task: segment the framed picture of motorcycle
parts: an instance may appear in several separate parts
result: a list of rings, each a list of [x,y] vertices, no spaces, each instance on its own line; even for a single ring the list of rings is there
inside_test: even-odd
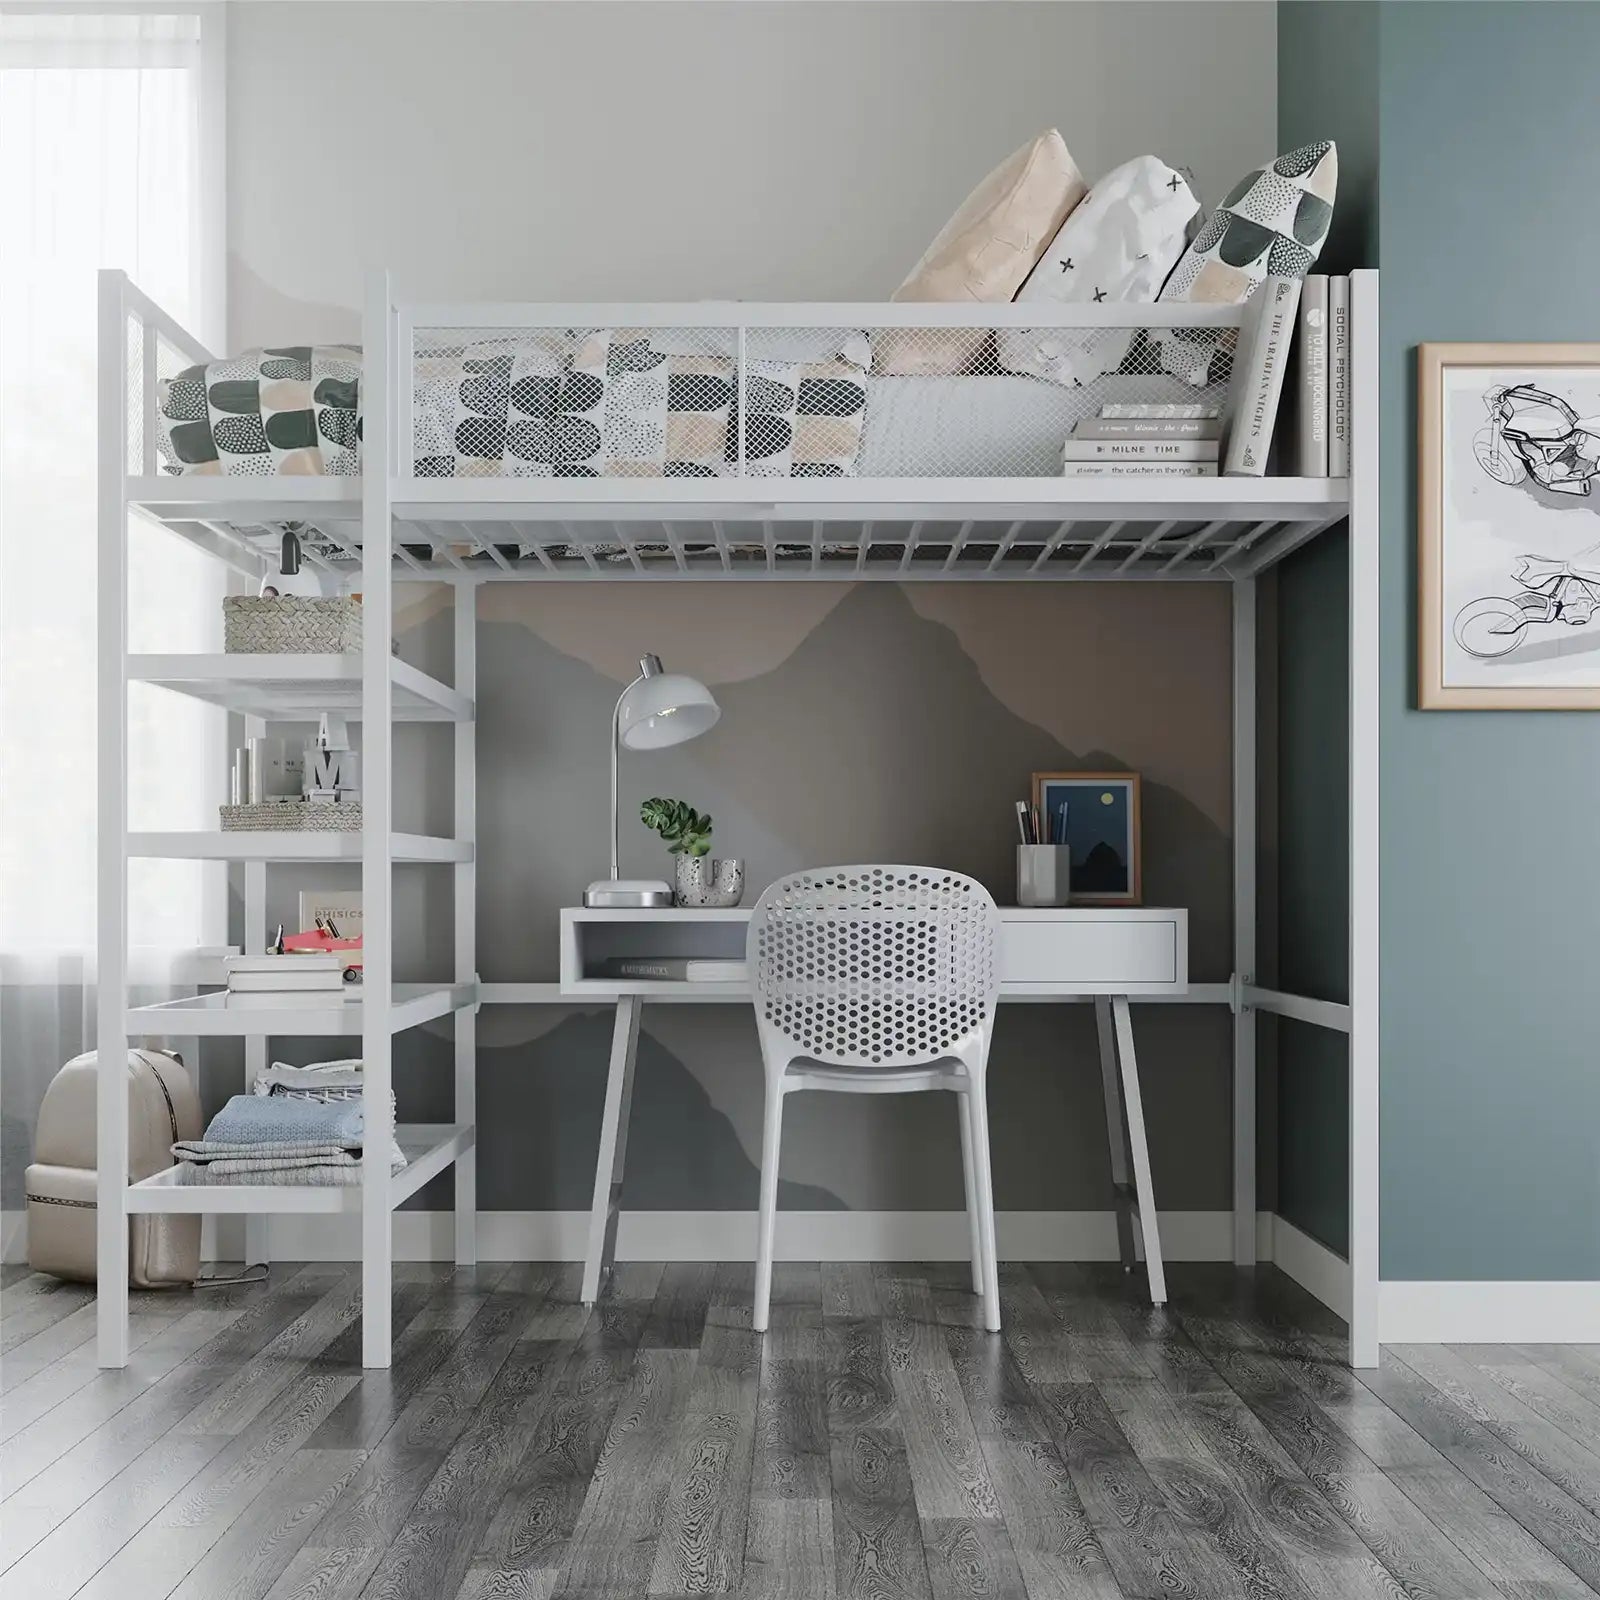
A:
[[[1423,709],[1600,709],[1600,404],[1600,344],[1450,344],[1423,344],[1419,350],[1419,559],[1419,703]]]

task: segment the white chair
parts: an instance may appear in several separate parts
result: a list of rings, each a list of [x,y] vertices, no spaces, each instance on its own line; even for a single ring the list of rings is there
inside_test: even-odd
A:
[[[749,924],[747,954],[765,1073],[765,1102],[753,1326],[767,1330],[784,1097],[800,1089],[882,1094],[947,1089],[958,1096],[974,1293],[982,1295],[985,1327],[998,1332],[1000,1323],[985,1079],[999,981],[998,916],[994,900],[979,883],[958,873],[912,866],[858,865],[804,871],[776,881],[760,897]]]

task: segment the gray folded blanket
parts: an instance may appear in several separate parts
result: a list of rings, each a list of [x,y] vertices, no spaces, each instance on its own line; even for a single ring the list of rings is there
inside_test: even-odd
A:
[[[364,1113],[360,1101],[344,1100],[331,1101],[241,1094],[232,1096],[212,1120],[201,1141],[189,1141],[200,1146],[329,1145],[342,1149],[361,1147]],[[173,1151],[181,1156],[189,1155],[185,1146],[176,1145]]]

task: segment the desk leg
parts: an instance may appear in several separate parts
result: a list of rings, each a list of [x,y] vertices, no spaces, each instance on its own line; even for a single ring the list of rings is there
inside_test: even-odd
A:
[[[642,1001],[637,995],[626,995],[617,1002],[580,1299],[586,1305],[592,1305],[598,1297],[602,1278],[612,1265],[616,1241]]]
[[[1110,996],[1097,996],[1094,1003],[1113,1186],[1119,1256],[1124,1272],[1131,1273],[1136,1263],[1131,1211],[1133,1197],[1129,1182],[1126,1123],[1119,1080]]]
[[[1151,1299],[1154,1304],[1162,1305],[1167,1298],[1156,1208],[1128,1000],[1119,994],[1112,999],[1111,1005],[1126,1113],[1135,1189]]]

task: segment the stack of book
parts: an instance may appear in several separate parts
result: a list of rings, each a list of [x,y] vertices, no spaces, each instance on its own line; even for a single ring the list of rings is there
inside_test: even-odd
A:
[[[229,1005],[243,1007],[304,1006],[338,1001],[346,994],[345,961],[333,953],[232,956],[225,960]]]
[[[1221,444],[1222,424],[1220,406],[1205,404],[1111,403],[1102,407],[1098,415],[1080,420],[1063,446],[1063,475],[1069,477],[1096,476],[1133,477],[1196,477],[1217,475]]]
[[[1304,477],[1343,477],[1349,474],[1349,368],[1350,350],[1349,277],[1312,274],[1306,278],[1299,310],[1297,348],[1297,399],[1294,472]]]

